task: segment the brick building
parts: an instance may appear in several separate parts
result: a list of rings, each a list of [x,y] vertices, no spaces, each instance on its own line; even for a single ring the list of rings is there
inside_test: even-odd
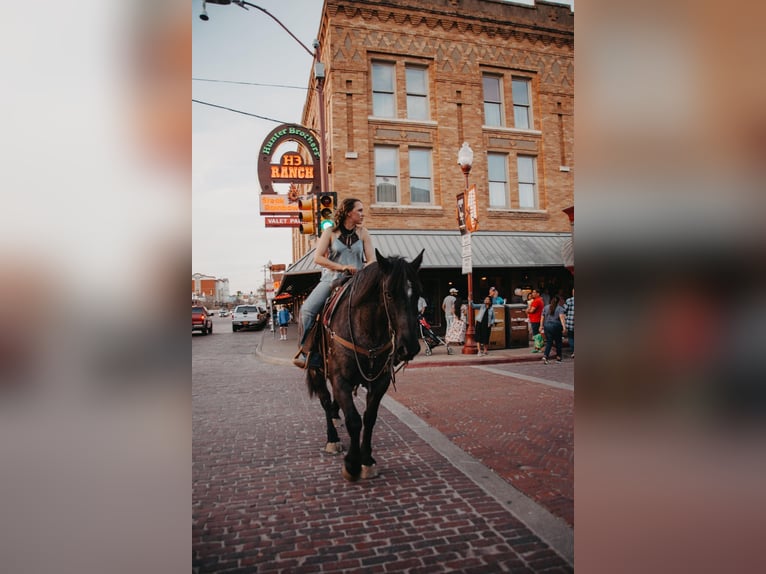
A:
[[[228,278],[218,278],[195,272],[192,276],[192,301],[198,301],[208,305],[218,304],[229,300],[229,282]]]
[[[429,303],[436,309],[452,284],[466,296],[466,279],[461,272],[461,239],[456,220],[456,196],[465,190],[465,179],[456,159],[463,141],[474,150],[474,163],[468,179],[477,189],[479,229],[472,237],[474,295],[479,298],[494,284],[509,301],[514,288],[533,285],[549,290],[568,289],[573,278],[563,265],[562,250],[571,238],[571,224],[564,210],[574,204],[574,15],[568,6],[538,1],[534,7],[493,0],[325,0],[318,36],[321,62],[325,64],[325,142],[330,170],[328,187],[342,197],[357,197],[365,203],[365,225],[371,230],[376,246],[385,254],[412,257],[426,248],[422,274]],[[293,231],[294,264],[287,273],[281,289],[300,296],[317,278],[311,250],[314,241]],[[302,124],[319,130],[317,92],[309,90]]]

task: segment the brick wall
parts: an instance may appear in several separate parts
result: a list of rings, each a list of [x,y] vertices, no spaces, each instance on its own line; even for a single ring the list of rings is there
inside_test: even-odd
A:
[[[562,209],[573,205],[574,151],[574,74],[573,15],[567,6],[538,2],[534,8],[489,0],[399,0],[395,2],[327,0],[320,29],[321,57],[327,71],[325,94],[328,153],[331,163],[330,187],[341,197],[355,196],[365,202],[367,227],[374,229],[456,229],[455,196],[464,189],[465,180],[456,159],[460,144],[466,140],[473,149],[475,158],[469,181],[477,186],[480,230],[570,232],[570,224]],[[482,73],[497,74],[502,80],[506,125],[512,125],[511,76],[529,79],[531,86],[532,129],[489,128],[484,125]],[[399,148],[399,206],[375,205],[374,145],[392,145]],[[396,119],[372,118],[371,61],[392,62],[396,71]],[[427,206],[410,205],[408,150],[411,146],[432,149],[432,203]],[[405,64],[423,66],[428,70],[429,121],[408,121],[406,115]],[[508,209],[489,209],[487,152],[505,153],[508,159],[507,179],[511,203]],[[518,209],[516,155],[535,156],[538,209]],[[316,98],[309,93],[303,123],[317,127]],[[295,260],[311,245],[296,233],[294,245]]]

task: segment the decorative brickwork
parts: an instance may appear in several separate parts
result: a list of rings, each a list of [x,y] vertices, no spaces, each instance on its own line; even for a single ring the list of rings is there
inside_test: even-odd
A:
[[[366,205],[366,225],[372,229],[404,229],[427,230],[457,229],[454,197],[464,189],[465,181],[457,162],[457,151],[464,140],[475,150],[470,182],[477,187],[480,229],[498,231],[571,232],[570,224],[562,209],[574,204],[574,17],[568,6],[538,2],[534,8],[492,0],[326,0],[319,35],[322,61],[325,65],[326,147],[331,166],[330,187],[341,197],[359,197]],[[376,145],[396,150],[396,202],[382,203],[376,191]],[[372,63],[389,67],[393,76],[392,117],[381,117],[373,112]],[[426,70],[427,117],[419,119],[408,118],[408,74],[413,70]],[[506,204],[490,206],[489,152],[505,158]],[[502,94],[499,104],[504,119],[501,126],[488,126],[485,115],[483,75],[498,79]],[[530,129],[514,128],[513,81],[529,82]],[[534,158],[534,204],[521,205],[517,156]],[[304,125],[318,128],[317,98],[310,91],[304,113]],[[410,150],[430,151],[431,166],[411,166]],[[294,255],[301,255],[312,246],[295,233]],[[428,189],[429,201],[424,203],[410,191],[416,184]]]

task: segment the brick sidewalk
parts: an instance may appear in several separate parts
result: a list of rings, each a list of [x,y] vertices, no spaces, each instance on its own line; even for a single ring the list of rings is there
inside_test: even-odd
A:
[[[494,374],[472,367],[453,367],[407,370],[397,378],[396,392],[389,390],[389,395],[443,434],[456,445],[482,462],[510,484],[570,525],[574,526],[574,435],[573,392],[509,376]],[[556,372],[560,377],[564,369],[572,369],[572,362],[559,365],[520,365],[528,373],[544,378]]]

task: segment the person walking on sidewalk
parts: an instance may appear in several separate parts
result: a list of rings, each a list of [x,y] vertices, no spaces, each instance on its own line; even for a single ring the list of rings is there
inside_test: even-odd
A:
[[[540,326],[544,306],[544,301],[537,290],[533,289],[530,294],[531,300],[528,301],[527,313],[532,337],[537,334],[542,333]]]
[[[552,296],[549,305],[544,308],[543,315],[543,325],[541,328],[544,332],[546,339],[544,354],[542,360],[547,365],[550,354],[551,348],[555,342],[557,356],[556,361],[560,363],[562,359],[562,338],[565,327],[566,314],[564,309],[558,296]]]
[[[456,295],[458,294],[458,290],[454,287],[449,289],[449,294],[443,299],[442,308],[445,316],[446,328],[445,332],[450,330],[451,325],[455,318],[455,309]]]
[[[278,316],[278,321],[280,333],[280,340],[287,340],[287,329],[290,319],[290,311],[283,305],[279,307]]]
[[[311,349],[305,348],[307,339],[317,318],[330,294],[332,281],[346,274],[353,275],[360,269],[376,260],[372,239],[367,229],[363,226],[364,214],[363,202],[354,198],[345,198],[335,214],[334,226],[325,230],[318,241],[315,249],[314,262],[323,268],[320,281],[302,305],[300,314],[303,330],[298,351],[292,363],[301,368],[305,368]]]
[[[572,291],[572,296],[566,300],[564,307],[565,313],[565,331],[567,335],[571,354],[571,358],[574,358],[575,332],[574,334],[574,296],[575,290],[573,286]]]
[[[479,311],[475,318],[475,325],[476,339],[479,350],[479,355],[487,355],[488,346],[490,337],[491,328],[496,324],[494,312],[492,305],[492,300],[488,295],[484,300],[483,304],[479,304],[471,302],[472,307]]]

